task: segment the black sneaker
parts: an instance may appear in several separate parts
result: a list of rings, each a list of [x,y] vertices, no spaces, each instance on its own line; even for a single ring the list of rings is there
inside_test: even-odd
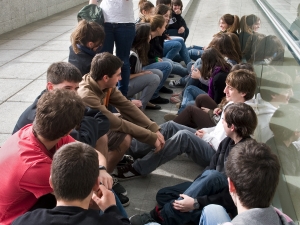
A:
[[[125,196],[127,195],[127,192],[125,188],[121,185],[116,177],[112,177],[113,179],[113,186],[112,188],[116,194],[121,194]]]
[[[154,99],[150,100],[150,103],[155,104],[168,104],[169,102],[169,100],[165,98],[163,98],[159,96],[160,97],[158,97]]]
[[[121,194],[116,193],[116,194],[120,201],[123,207],[125,207],[129,205],[130,203],[130,201],[128,197]]]
[[[122,160],[117,164],[117,167],[123,166],[128,164],[132,164],[134,162],[134,158],[132,156],[128,155],[124,155]]]
[[[162,93],[173,94],[173,90],[170,89],[164,86],[162,86],[162,88],[158,91]]]
[[[126,165],[122,167],[117,167],[117,172],[118,173],[113,175],[118,178],[120,180],[127,180],[132,179],[138,177],[142,176],[133,168],[132,164],[128,164],[130,165]]]
[[[134,215],[129,218],[131,225],[142,225],[152,222],[157,222],[151,217],[150,213],[143,213],[145,214],[137,215],[139,214]]]

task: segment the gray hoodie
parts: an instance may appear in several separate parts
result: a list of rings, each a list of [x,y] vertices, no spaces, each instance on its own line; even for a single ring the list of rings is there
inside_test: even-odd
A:
[[[295,225],[295,223],[287,216],[277,209],[271,206],[267,208],[253,208],[241,213],[234,218],[231,223],[231,224],[236,225]]]

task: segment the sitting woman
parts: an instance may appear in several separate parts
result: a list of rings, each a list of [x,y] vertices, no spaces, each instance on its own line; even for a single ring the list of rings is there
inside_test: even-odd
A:
[[[180,57],[185,63],[187,65],[191,60],[188,54],[184,40],[180,37],[176,38],[176,37],[171,39],[168,35],[166,31],[162,37],[165,41],[163,45],[163,56],[167,59],[172,60],[177,56],[179,55]],[[164,17],[166,21],[168,25],[169,24],[171,11],[169,6],[165,5],[160,4],[162,5],[157,5],[155,9],[155,14],[156,14],[164,16]],[[174,62],[174,69],[173,73],[182,76],[187,74],[185,68],[183,68],[181,64],[177,63]]]
[[[161,107],[157,105],[150,104],[148,103],[158,86],[164,74],[160,70],[154,69],[143,70],[142,65],[148,64],[148,58],[147,54],[150,47],[149,42],[151,38],[151,32],[149,24],[139,24],[136,29],[136,35],[132,45],[132,50],[131,50],[129,59],[130,63],[131,70],[129,86],[128,97],[133,97],[134,94],[141,92],[140,99],[142,103],[142,109],[148,108],[149,109],[161,109]]]
[[[219,22],[219,26],[221,30],[219,33],[233,33],[238,37],[239,37],[238,30],[239,32],[240,26],[239,18],[237,15],[225,14],[220,18]],[[206,48],[207,47],[205,47],[193,45],[187,48],[189,55],[191,59],[196,60],[200,58]]]
[[[260,28],[260,24],[261,22],[260,18],[253,14],[250,15],[241,17],[240,24],[240,28],[241,32],[239,34],[239,38],[241,49],[242,53],[243,52],[246,46],[247,41],[250,36]]]
[[[145,0],[140,0],[138,6],[139,4],[139,12],[140,10],[139,16],[136,21],[135,23],[139,23],[143,21],[151,19],[149,17],[153,15],[154,15],[155,8],[153,4],[149,1]]]
[[[189,34],[189,30],[183,17],[181,16],[183,8],[183,4],[181,0],[172,0],[171,4],[172,12],[171,18],[167,31],[168,34],[172,36],[178,36],[182,37],[185,42]]]
[[[207,92],[210,97],[218,104],[219,104],[224,96],[225,95],[223,91],[226,85],[225,82],[227,76],[231,68],[230,64],[227,63],[219,51],[213,47],[205,50],[201,58],[202,60],[202,65],[200,69],[194,68],[191,77],[194,79],[200,79],[204,81],[200,84],[200,88],[193,85],[187,86],[183,94],[183,98],[180,109],[179,108],[178,114],[184,109],[189,101],[194,101],[199,94],[203,94],[203,92]]]
[[[214,36],[214,37],[208,46],[208,48],[214,47],[216,49],[221,53],[224,58],[226,62],[232,66],[240,62],[241,60],[241,53],[240,51],[238,39],[234,34],[230,35],[227,33],[219,33],[215,35]],[[203,79],[204,78],[197,79],[196,80],[192,74],[194,69],[200,69],[203,63],[200,57],[194,64],[192,63],[188,64],[187,68],[189,73],[191,76],[186,77],[181,79],[177,81],[171,81],[169,84],[170,87],[182,86],[185,85],[186,87],[190,85],[193,85],[200,88],[204,90],[203,88],[203,84],[207,86],[208,85],[208,81]],[[174,99],[173,97],[170,102],[177,103]],[[233,38],[235,39],[236,44],[234,43]],[[235,36],[233,37],[230,36]]]

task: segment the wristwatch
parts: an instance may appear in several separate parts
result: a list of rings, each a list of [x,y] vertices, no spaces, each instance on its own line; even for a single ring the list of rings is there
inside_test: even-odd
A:
[[[198,202],[196,198],[194,200],[194,205],[193,203],[194,209],[199,209],[200,208],[200,204]]]
[[[99,165],[99,170],[107,170],[105,166]]]

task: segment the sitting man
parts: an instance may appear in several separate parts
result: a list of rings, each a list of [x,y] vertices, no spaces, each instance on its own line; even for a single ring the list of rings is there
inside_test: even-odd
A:
[[[44,207],[51,207],[55,206],[55,197],[51,195],[52,189],[49,184],[50,168],[52,161],[53,154],[63,145],[75,141],[72,137],[68,135],[75,127],[79,125],[84,113],[85,108],[81,99],[75,92],[57,89],[51,92],[47,92],[42,95],[37,104],[35,119],[33,123],[25,126],[13,135],[2,145],[0,153],[0,177],[2,184],[0,191],[0,197],[1,201],[0,208],[0,224],[10,224],[15,218],[32,209]],[[101,164],[106,162],[105,158],[99,153],[99,160]],[[100,179],[107,185],[108,179]]]
[[[223,207],[216,205],[210,205],[204,208],[201,217],[199,225],[214,225],[218,224],[229,225],[262,225],[295,225],[295,223],[287,216],[271,205],[279,180],[280,168],[279,160],[265,144],[257,143],[253,140],[249,140],[234,147],[228,157],[225,168],[226,174],[228,178],[229,191],[233,201],[237,205],[238,214],[232,221]]]
[[[21,115],[17,122],[13,131],[13,134],[19,130],[26,125],[33,123],[36,113],[37,102],[42,95],[48,91],[51,91],[57,89],[65,89],[77,92],[77,90],[79,87],[79,82],[82,81],[82,76],[79,70],[73,65],[69,63],[65,62],[58,62],[51,64],[47,71],[47,81],[46,88],[35,100]],[[108,132],[109,128],[109,122],[106,116],[103,115],[99,110],[86,107],[85,113],[83,118],[78,129],[73,129],[70,134],[74,139],[85,143],[90,145],[102,153],[107,160],[108,148],[107,137],[106,133]],[[113,179],[113,190],[115,191],[124,207],[129,204],[129,199],[125,196],[122,195],[127,193],[126,192],[125,188],[119,183],[117,179]],[[109,167],[107,163],[102,163],[105,168]],[[108,183],[108,188],[111,189],[111,182]]]
[[[191,159],[201,166],[204,167],[208,166],[212,157],[215,153],[220,143],[226,136],[222,123],[223,114],[222,113],[221,118],[215,127],[198,130],[181,125],[174,122],[170,121],[161,125],[161,132],[166,140],[164,148],[158,152],[153,152],[153,147],[137,140],[133,139],[128,153],[137,159],[134,163],[118,168],[117,177],[121,180],[148,174],[164,163],[169,161],[178,155],[183,153],[187,153]],[[226,87],[224,91],[226,95],[227,104],[224,108],[233,103],[244,102],[247,104],[252,104],[252,99],[256,89],[256,77],[254,73],[248,70],[242,69],[231,72],[226,79]]]
[[[123,217],[116,206],[115,198],[113,193],[100,183],[99,174],[99,163],[96,151],[88,145],[80,142],[76,142],[65,145],[54,155],[51,170],[49,181],[57,201],[57,206],[52,209],[37,209],[31,212],[28,212],[15,220],[12,225],[30,224],[57,225],[61,224],[94,225],[114,224],[118,225],[125,224],[130,224],[129,220]],[[104,213],[100,216],[99,212],[89,208],[92,198]]]
[[[108,149],[109,147],[108,158],[109,166],[108,171],[112,172],[129,147],[131,142],[132,137],[155,148],[159,151],[164,146],[164,138],[159,131],[159,126],[153,122],[139,109],[120,92],[116,87],[117,82],[121,79],[121,73],[122,61],[117,57],[109,53],[105,52],[96,55],[92,60],[90,73],[83,76],[83,80],[79,85],[78,93],[82,98],[86,106],[100,110],[109,119],[110,125],[110,130],[108,134]],[[108,104],[114,106],[120,112],[121,117],[115,115],[107,109]]]
[[[157,194],[156,199],[159,205],[153,210],[149,214],[145,214],[133,216],[130,220],[132,225],[141,225],[150,222],[157,222],[166,225],[185,224],[191,221],[197,223],[199,220],[203,207],[209,204],[215,203],[223,205],[230,214],[235,215],[236,213],[236,208],[228,193],[228,185],[225,173],[225,163],[230,152],[233,151],[234,147],[250,139],[250,135],[253,134],[257,124],[257,117],[252,107],[243,103],[236,103],[230,105],[225,109],[222,121],[223,127],[227,136],[220,144],[217,151],[212,158],[209,165],[202,174],[197,177],[193,182],[187,182],[176,185],[172,187],[167,187],[160,190]]]

